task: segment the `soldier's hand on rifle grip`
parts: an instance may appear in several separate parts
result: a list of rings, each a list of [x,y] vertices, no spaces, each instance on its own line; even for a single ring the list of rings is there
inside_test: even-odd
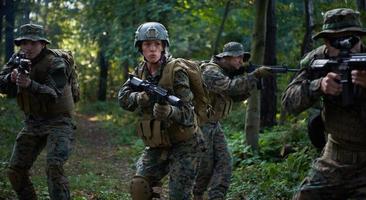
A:
[[[333,72],[329,72],[323,79],[322,77],[321,86],[321,91],[325,94],[333,95],[335,96],[339,95],[342,91],[342,85],[337,82],[338,81],[340,81],[341,77],[337,74]]]
[[[17,78],[18,74],[18,70],[17,69],[13,69],[10,76],[10,79],[12,83],[16,83]]]
[[[141,106],[147,106],[149,103],[149,97],[146,92],[142,91],[144,92],[139,92],[136,97],[137,104]]]
[[[17,85],[23,88],[27,88],[29,87],[31,83],[31,79],[25,74],[21,73],[18,73],[16,80],[16,85]]]
[[[254,69],[256,70],[252,72],[255,77],[257,78],[261,78],[269,76],[273,73],[271,73],[271,69],[270,67],[262,66],[260,67],[256,69]]]
[[[153,110],[153,114],[155,118],[161,120],[165,120],[171,118],[174,114],[176,109],[172,106],[168,104],[164,105],[158,104],[160,103],[155,103],[154,106]]]
[[[351,71],[352,83],[353,83],[357,85],[359,85],[363,87],[364,88],[366,88],[366,71],[364,70],[353,70]]]

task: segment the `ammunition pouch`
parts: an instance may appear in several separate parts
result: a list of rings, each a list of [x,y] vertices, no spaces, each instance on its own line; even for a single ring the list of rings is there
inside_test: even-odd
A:
[[[169,147],[173,144],[189,140],[193,137],[196,131],[196,127],[190,127],[186,128],[178,125],[173,124],[166,129],[163,129],[162,121],[154,119],[144,119],[138,123],[137,132],[138,136],[142,139],[145,145],[153,148],[156,147]]]
[[[215,122],[220,120],[223,119],[228,116],[232,109],[233,104],[233,100],[229,97],[219,96],[221,95],[215,94],[211,94],[210,97],[211,100],[212,98],[212,103],[214,112],[213,113],[209,120],[211,122]]]
[[[143,141],[146,146],[153,147],[169,147],[171,146],[171,142],[169,137],[165,132],[161,130],[161,126],[162,124],[160,120],[150,119],[144,119],[138,123],[137,131],[138,135]]]

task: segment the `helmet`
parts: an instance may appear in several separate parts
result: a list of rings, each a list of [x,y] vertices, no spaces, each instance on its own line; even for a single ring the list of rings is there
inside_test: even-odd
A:
[[[135,35],[134,46],[139,48],[140,45],[142,41],[149,40],[162,40],[166,47],[170,46],[169,45],[169,41],[168,32],[165,27],[161,23],[155,22],[147,22],[142,24],[136,29]]]
[[[223,48],[223,52],[216,55],[215,56],[215,57],[222,58],[228,56],[240,56],[242,55],[244,57],[243,60],[248,60],[250,57],[250,53],[245,51],[243,45],[237,42],[229,42],[225,44]]]

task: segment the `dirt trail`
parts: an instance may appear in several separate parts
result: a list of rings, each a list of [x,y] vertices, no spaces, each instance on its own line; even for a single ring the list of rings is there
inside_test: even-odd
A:
[[[113,137],[103,129],[103,124],[95,120],[96,117],[77,114],[75,118],[77,125],[77,129],[75,137],[73,153],[65,165],[65,170],[68,177],[80,177],[80,182],[86,181],[84,177],[88,177],[91,173],[94,178],[93,180],[100,181],[94,184],[97,186],[109,184],[113,186],[113,190],[121,192],[127,192],[129,180],[133,175],[134,172],[131,165],[126,157],[121,156],[120,152],[125,148],[129,148],[119,146],[113,143]],[[44,150],[38,158],[33,168],[33,176],[46,180],[45,171],[45,152]],[[82,186],[75,186],[75,185],[80,183],[74,183],[74,187],[71,191],[82,196],[87,196],[88,199],[93,199],[94,193],[90,188],[83,189]],[[73,188],[73,183],[71,180],[70,184]],[[93,188],[96,190],[99,188]]]

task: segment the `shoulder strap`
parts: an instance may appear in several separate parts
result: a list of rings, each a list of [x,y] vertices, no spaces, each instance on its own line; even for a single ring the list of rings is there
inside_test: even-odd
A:
[[[159,85],[160,85],[165,88],[169,90],[169,89],[172,90],[173,88],[174,80],[174,76],[176,71],[184,69],[181,66],[177,65],[178,59],[173,59],[170,61],[165,65],[162,73],[163,75],[159,81]]]

